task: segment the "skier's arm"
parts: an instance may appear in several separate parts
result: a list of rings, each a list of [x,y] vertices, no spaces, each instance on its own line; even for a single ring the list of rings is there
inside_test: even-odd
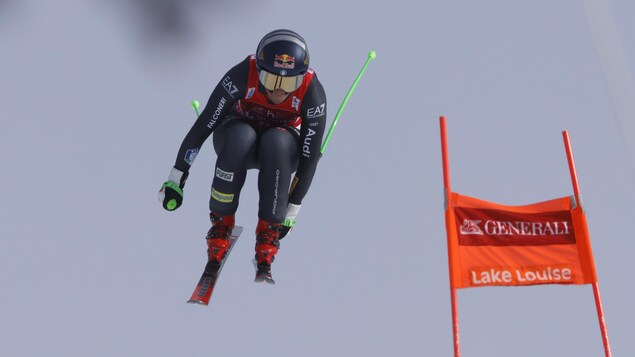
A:
[[[302,122],[300,140],[300,156],[299,165],[293,180],[289,199],[289,203],[299,206],[308,191],[317,168],[320,155],[320,148],[326,125],[326,115],[327,105],[326,96],[323,87],[315,75],[308,89],[302,104],[301,109]]]
[[[243,97],[246,89],[249,64],[249,58],[246,58],[244,61],[235,66],[223,76],[213,91],[205,107],[192,127],[185,137],[178,152],[174,167],[184,172],[188,172],[196,155],[205,141],[220,124],[231,109],[236,101]]]
[[[249,56],[245,60],[235,66],[226,73],[215,87],[205,107],[185,137],[179,149],[174,166],[171,170],[168,179],[163,185],[159,192],[159,199],[165,209],[171,211],[176,209],[182,204],[183,196],[183,189],[191,166],[202,145],[211,134],[220,124],[231,109],[236,101],[242,98],[246,90],[249,66]]]

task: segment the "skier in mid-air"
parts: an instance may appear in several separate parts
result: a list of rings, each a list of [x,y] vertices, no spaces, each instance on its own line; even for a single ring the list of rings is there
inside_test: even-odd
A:
[[[254,55],[250,55],[227,72],[215,87],[204,109],[182,142],[174,166],[158,194],[163,207],[170,211],[177,209],[183,202],[183,189],[191,166],[205,140],[213,133],[213,144],[217,157],[209,204],[211,227],[207,233],[208,263],[221,263],[230,245],[229,239],[235,226],[235,213],[238,207],[240,194],[248,169],[258,168],[259,207],[255,249],[258,272],[270,276],[271,265],[279,248],[279,240],[285,236],[294,223],[303,199],[308,191],[317,168],[322,140],[326,124],[326,94],[315,73],[309,66],[309,53],[304,39],[294,31],[281,29],[270,32],[262,38]]]

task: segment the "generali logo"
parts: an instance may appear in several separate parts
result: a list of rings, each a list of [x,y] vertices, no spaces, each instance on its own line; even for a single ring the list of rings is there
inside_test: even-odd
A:
[[[464,235],[470,235],[474,234],[478,235],[482,235],[484,234],[480,227],[477,225],[482,221],[478,220],[475,220],[465,219],[464,218],[463,223],[460,227],[460,233]]]
[[[536,236],[561,235],[566,235],[570,233],[570,222],[564,221],[533,222],[527,221],[505,221],[487,220],[483,225],[484,230],[479,227],[480,220],[464,219],[463,223],[460,228],[460,233],[466,235],[513,235]]]
[[[572,219],[569,211],[558,211],[543,213],[522,213],[488,209],[483,209],[456,207],[455,211],[457,227],[459,232],[459,244],[464,245],[536,245],[559,244],[571,244],[575,242]]]

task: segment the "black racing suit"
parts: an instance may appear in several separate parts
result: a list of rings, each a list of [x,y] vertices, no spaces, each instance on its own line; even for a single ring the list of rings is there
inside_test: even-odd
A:
[[[313,75],[309,82],[305,79],[302,88],[292,92],[285,101],[298,115],[293,122],[271,119],[272,111],[251,103],[249,115],[241,109],[241,104],[253,97],[260,97],[266,91],[259,82],[254,80],[254,56],[248,57],[228,71],[214,89],[205,107],[181,144],[174,167],[184,172],[188,172],[199,150],[210,134],[214,131],[214,146],[217,157],[209,209],[216,214],[225,215],[234,214],[238,207],[240,191],[245,181],[247,169],[259,168],[258,186],[260,196],[258,217],[266,221],[280,223],[284,220],[288,203],[300,205],[308,191],[317,167],[320,154],[320,148],[326,125],[326,94],[314,71],[309,70]],[[290,186],[291,176],[295,170],[294,184]],[[304,93],[299,99],[296,93]],[[254,96],[255,90],[261,93]]]

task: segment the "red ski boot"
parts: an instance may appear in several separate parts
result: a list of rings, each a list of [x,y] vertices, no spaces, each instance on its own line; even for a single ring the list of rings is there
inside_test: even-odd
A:
[[[262,282],[275,283],[271,274],[271,265],[275,258],[275,256],[279,249],[279,238],[282,227],[281,223],[274,223],[265,221],[260,219],[257,226],[256,233],[256,242],[255,249],[256,253],[255,257],[257,266],[257,271],[255,281]]]
[[[214,213],[210,213],[210,219],[212,223],[212,226],[207,234],[208,256],[208,260],[220,263],[225,255],[230,246],[230,242],[229,239],[235,226],[235,219],[234,215],[228,215],[222,216]]]

